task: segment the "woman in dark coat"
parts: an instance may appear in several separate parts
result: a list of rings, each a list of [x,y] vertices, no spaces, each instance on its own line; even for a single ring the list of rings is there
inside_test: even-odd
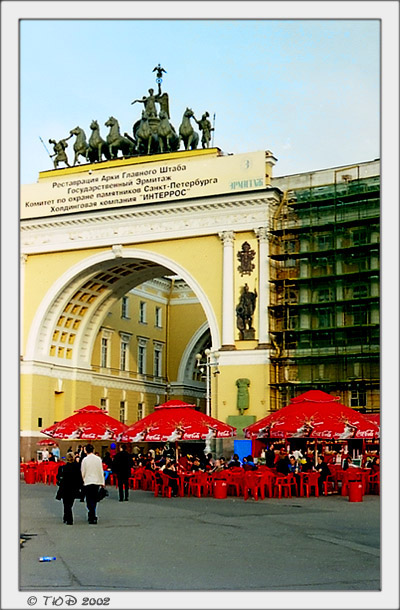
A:
[[[73,516],[72,509],[75,499],[80,496],[83,485],[80,464],[75,461],[75,457],[72,452],[68,452],[66,456],[66,464],[59,467],[56,480],[59,487],[57,494],[57,499],[62,499],[64,508],[63,522],[69,525],[73,525]]]

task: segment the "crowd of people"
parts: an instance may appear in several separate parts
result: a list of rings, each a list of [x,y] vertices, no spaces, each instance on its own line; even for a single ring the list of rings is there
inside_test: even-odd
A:
[[[177,453],[168,443],[163,447],[143,451],[138,447],[134,447],[131,454],[123,443],[113,455],[108,450],[102,459],[90,443],[85,446],[79,445],[74,453],[70,446],[66,455],[66,463],[61,465],[58,471],[57,478],[59,489],[57,497],[63,500],[64,510],[63,520],[65,524],[73,525],[72,507],[75,499],[86,500],[89,524],[97,524],[96,508],[100,486],[104,488],[108,477],[112,474],[117,476],[119,502],[129,501],[129,478],[137,468],[154,473],[157,481],[161,481],[161,473],[167,475],[172,497],[178,495],[179,474],[194,474],[199,472],[216,473],[232,469],[240,469],[244,471],[255,471],[264,466],[273,469],[278,476],[285,476],[291,474],[299,481],[300,473],[309,472],[318,472],[318,492],[322,495],[324,483],[331,473],[324,455],[318,455],[316,462],[314,453],[294,449],[289,452],[282,447],[278,449],[272,444],[262,451],[258,458],[249,455],[240,459],[236,452],[227,460],[223,455],[215,459],[211,453],[201,453],[197,455]],[[364,464],[375,474],[380,468],[380,459],[378,455]],[[354,467],[352,459],[349,455],[343,454],[342,466],[343,470]]]

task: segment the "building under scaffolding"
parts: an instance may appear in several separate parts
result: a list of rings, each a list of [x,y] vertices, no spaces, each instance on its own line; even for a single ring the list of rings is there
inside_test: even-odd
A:
[[[339,396],[344,403],[365,412],[379,411],[380,363],[379,289],[380,193],[380,164],[377,160],[351,166],[275,178],[272,184],[283,192],[282,202],[275,214],[272,224],[270,248],[270,273],[271,291],[269,314],[273,349],[271,359],[271,409],[277,409],[285,405],[295,396],[311,388],[317,388]]]

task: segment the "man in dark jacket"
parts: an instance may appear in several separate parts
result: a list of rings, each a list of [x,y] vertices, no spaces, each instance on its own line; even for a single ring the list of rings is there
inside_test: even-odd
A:
[[[69,525],[73,525],[73,516],[72,509],[75,499],[79,497],[83,487],[83,483],[80,466],[74,459],[74,455],[71,451],[66,454],[66,465],[63,464],[59,467],[56,479],[59,489],[56,497],[63,500],[64,511],[63,522]]]
[[[126,450],[126,445],[121,444],[119,453],[116,454],[113,460],[112,469],[113,473],[117,475],[119,494],[119,501],[128,501],[129,497],[129,478],[131,475],[131,469],[133,465],[132,457]]]

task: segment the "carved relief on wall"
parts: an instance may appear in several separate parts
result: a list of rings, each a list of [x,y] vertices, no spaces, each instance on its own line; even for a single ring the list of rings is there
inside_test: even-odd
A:
[[[246,275],[251,275],[256,266],[252,262],[256,254],[256,252],[251,248],[250,244],[246,241],[242,245],[241,251],[237,253],[237,257],[240,263],[238,270],[240,272],[241,276]]]

